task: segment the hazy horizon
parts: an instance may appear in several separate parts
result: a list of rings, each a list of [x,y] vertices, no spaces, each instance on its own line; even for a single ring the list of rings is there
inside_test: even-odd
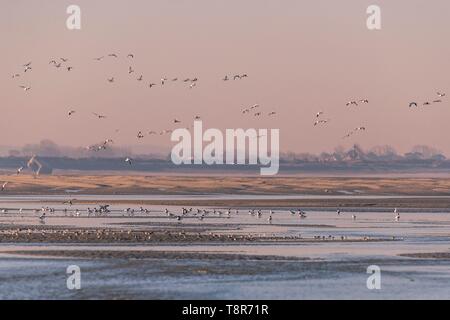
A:
[[[428,145],[450,156],[450,146],[445,139],[450,133],[447,122],[450,116],[449,101],[412,110],[407,105],[412,101],[421,102],[434,99],[437,91],[447,92],[449,83],[450,23],[448,16],[450,1],[439,0],[428,3],[421,1],[376,1],[382,11],[382,30],[370,32],[366,27],[366,9],[373,1],[351,1],[331,3],[327,1],[222,1],[214,0],[140,1],[76,1],[82,11],[82,30],[70,32],[66,27],[66,8],[73,2],[44,0],[37,2],[20,0],[2,3],[0,13],[0,31],[4,48],[0,62],[1,110],[0,125],[3,129],[0,145],[20,146],[50,139],[59,145],[76,147],[91,145],[111,137],[117,146],[127,146],[143,150],[157,148],[170,150],[170,136],[148,136],[138,141],[136,133],[176,128],[172,119],[181,119],[181,127],[192,125],[194,116],[201,115],[205,128],[280,128],[280,148],[282,152],[311,153],[329,152],[340,146],[348,148],[357,143],[366,149],[381,145],[390,145],[403,154],[417,145]],[[200,80],[193,90],[178,82],[148,89],[148,82],[158,83],[163,76],[181,79],[194,76]],[[242,108],[259,103],[265,116],[260,119],[242,114]],[[68,57],[72,71],[58,70],[49,64],[49,60]],[[317,111],[325,111],[324,118],[331,120],[326,126],[313,127]],[[367,98],[370,103],[350,108],[344,106],[348,100]],[[366,132],[342,139],[347,132],[358,126],[366,126]],[[223,82],[222,77],[245,73],[250,77],[242,80]],[[118,59],[108,58],[98,62],[92,59],[112,52],[120,54]],[[23,74],[22,65],[32,60],[33,71]],[[92,112],[104,114],[109,118],[100,120],[92,116]],[[18,85],[29,85],[33,88],[26,94]],[[77,111],[73,117],[68,117],[67,112],[72,109]],[[130,65],[136,72],[130,76],[127,71]],[[278,112],[274,118],[265,115],[272,111]],[[111,84],[105,80],[115,76],[116,82]],[[134,53],[135,59],[126,59],[128,53]],[[141,82],[135,80],[141,73],[145,79]],[[10,78],[15,72],[22,75],[16,79]]]

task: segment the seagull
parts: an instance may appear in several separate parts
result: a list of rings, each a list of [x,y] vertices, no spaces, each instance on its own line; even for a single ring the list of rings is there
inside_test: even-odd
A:
[[[260,104],[256,104],[254,105],[250,108],[251,110],[257,108],[261,107],[258,105]]]
[[[132,159],[127,157],[125,160],[125,162],[129,164],[130,165],[132,165]]]
[[[69,60],[65,58],[60,58],[61,61],[66,62]]]
[[[352,217],[353,220],[356,220],[357,216],[356,218],[356,215],[353,214]]]
[[[98,119],[102,119],[106,118],[106,116],[95,113],[92,114],[98,118]]]
[[[131,66],[129,66],[128,73],[130,74],[134,72],[134,71]]]
[[[437,92],[437,94],[439,97],[443,97],[447,94],[443,93]]]
[[[358,103],[355,101],[350,101],[346,103],[346,106],[349,106],[353,105],[358,106]]]
[[[261,116],[261,112],[258,112],[254,114],[255,117],[260,116]]]
[[[320,117],[323,113],[324,115],[324,112],[323,111],[319,111],[318,113],[317,111],[316,118]]]
[[[140,75],[140,77],[136,79],[139,81],[142,81],[143,79],[143,75]]]
[[[201,117],[199,116],[195,116],[194,120],[201,120]]]
[[[431,103],[427,101],[423,103],[424,106],[432,104]]]
[[[24,70],[25,74],[28,70],[32,70],[32,68],[30,66],[26,66]]]
[[[178,78],[174,78],[170,81],[174,82],[178,81]]]
[[[325,124],[330,120],[317,120],[314,124],[314,126],[316,126],[320,124]]]
[[[24,64],[23,67],[29,67],[30,66],[32,62],[31,62]]]
[[[112,54],[108,54],[109,58],[110,57],[118,58],[117,54],[113,53]]]
[[[181,123],[181,121],[176,119],[175,118],[173,122],[176,124],[177,123]]]
[[[129,54],[128,53],[127,58],[134,58],[134,54]]]
[[[271,116],[276,115],[276,112],[273,111],[269,113],[268,116]]]
[[[195,87],[196,85],[195,81],[194,83],[193,83],[188,87],[191,89]]]
[[[163,85],[166,83],[164,82],[168,80],[168,79],[164,77],[162,78],[161,79],[161,84]]]
[[[20,77],[20,74],[13,74],[12,77],[13,79],[17,77]]]
[[[440,103],[443,101],[440,99],[436,99],[438,100],[434,100],[433,103]]]
[[[73,115],[76,111],[74,110],[70,110],[68,113],[69,116]]]
[[[4,191],[9,182],[4,182],[1,187],[1,191]]]
[[[150,83],[149,86],[151,89],[154,85],[155,86],[157,85],[154,83]]]
[[[21,88],[25,91],[29,91],[31,88],[32,87],[26,86],[20,85],[22,86],[18,86]]]
[[[67,71],[69,71],[69,72],[74,68],[70,66],[68,68],[67,66]]]
[[[139,139],[145,138],[144,137],[144,136],[142,132],[140,131],[139,130],[137,137]]]
[[[155,135],[158,133],[154,131],[150,131],[149,134],[150,135]]]
[[[102,57],[94,58],[94,60],[101,61],[104,57],[105,56],[100,56]]]
[[[57,63],[56,60],[53,60],[49,61],[49,64],[56,64]]]
[[[362,99],[358,101],[361,103],[369,103],[369,100],[367,99]]]
[[[114,77],[106,79],[111,83],[115,82],[114,81]]]
[[[412,102],[409,104],[409,108],[414,107],[418,107],[418,104],[416,102]]]
[[[221,80],[226,81],[230,80],[229,79],[227,75]]]
[[[24,168],[25,167],[22,167],[18,168],[16,172],[18,176],[20,173],[21,173]]]

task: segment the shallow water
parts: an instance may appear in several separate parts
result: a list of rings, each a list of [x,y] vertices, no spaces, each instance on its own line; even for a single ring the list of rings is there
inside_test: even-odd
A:
[[[318,208],[307,212],[308,218],[302,219],[281,208],[275,211],[271,225],[267,221],[268,211],[264,209],[261,218],[249,215],[247,209],[239,209],[239,213],[225,214],[225,208],[220,216],[211,213],[202,221],[190,215],[179,222],[168,218],[163,212],[164,206],[145,206],[149,213],[128,214],[123,211],[131,205],[111,205],[112,212],[106,217],[88,217],[86,211],[88,205],[75,205],[71,207],[62,204],[54,206],[57,211],[45,219],[45,226],[104,227],[126,229],[164,229],[175,227],[202,229],[206,232],[274,236],[301,236],[307,239],[319,236],[354,239],[366,237],[391,240],[393,236],[397,241],[363,242],[334,242],[326,241],[310,243],[264,243],[138,244],[134,245],[106,244],[0,244],[0,298],[7,299],[107,298],[128,299],[166,298],[193,299],[356,299],[364,298],[385,299],[450,298],[450,260],[415,259],[400,257],[400,254],[426,252],[450,252],[450,213],[400,209],[401,219],[395,223],[393,211],[375,211],[368,209],[343,213],[339,216],[333,211]],[[45,250],[136,250],[222,253],[306,258],[310,261],[246,260],[221,259],[201,260],[195,258],[131,260],[113,258],[109,259],[82,259],[14,256],[7,252],[19,250]],[[11,209],[0,217],[0,224],[4,226],[42,225],[33,209],[44,207],[46,199],[10,197],[0,200],[0,207]],[[82,289],[74,292],[66,288],[66,267],[71,264],[79,265],[82,272]],[[366,288],[367,267],[374,264],[381,268],[382,290],[370,290]],[[171,212],[180,214],[181,207],[169,206]],[[66,215],[62,212],[63,208],[70,208]],[[18,208],[24,208],[23,214],[18,213]],[[78,208],[80,216],[73,214]],[[353,214],[357,216],[356,220],[351,219]]]

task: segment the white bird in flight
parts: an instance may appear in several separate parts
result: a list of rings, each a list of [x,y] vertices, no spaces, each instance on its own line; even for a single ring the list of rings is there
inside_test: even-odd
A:
[[[30,86],[26,86],[20,85],[22,86],[18,86],[21,88],[25,91],[28,91],[32,88]]]
[[[98,119],[102,119],[106,118],[106,116],[95,113],[92,114],[98,118]]]

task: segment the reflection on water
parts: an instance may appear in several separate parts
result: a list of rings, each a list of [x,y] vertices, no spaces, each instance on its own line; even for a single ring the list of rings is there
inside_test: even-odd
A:
[[[338,262],[247,261],[214,260],[210,261],[185,259],[181,260],[97,260],[93,261],[77,260],[46,260],[2,259],[0,263],[0,299],[188,299],[400,299],[416,298],[425,299],[450,299],[448,287],[450,282],[449,263],[439,262],[396,261],[382,260]],[[367,265],[376,263],[382,267],[382,290],[368,290],[366,286],[367,275],[366,271]],[[81,266],[81,290],[68,290],[66,286],[66,267],[73,264]]]
[[[237,214],[233,209],[231,214],[210,214],[201,222],[191,213],[179,221],[167,217],[164,209],[179,215],[183,208],[176,206],[145,205],[146,212],[139,211],[139,206],[113,205],[106,216],[88,216],[87,208],[92,205],[75,204],[71,206],[62,204],[66,197],[39,197],[39,203],[36,197],[9,197],[0,199],[0,208],[9,208],[8,212],[0,215],[0,225],[6,228],[41,225],[35,210],[47,205],[45,201],[61,200],[61,204],[51,205],[57,210],[45,219],[45,227],[112,228],[130,230],[181,228],[198,232],[243,235],[313,238],[319,236],[354,239],[370,238],[391,239],[395,236],[396,241],[365,242],[318,241],[311,243],[291,243],[282,241],[278,243],[154,243],[129,245],[121,244],[0,244],[0,299],[37,298],[42,299],[101,298],[145,299],[149,298],[208,299],[256,299],[355,298],[450,298],[450,260],[422,260],[398,257],[399,254],[423,252],[448,252],[450,247],[450,213],[436,211],[424,213],[421,209],[405,211],[400,208],[401,219],[396,223],[392,210],[355,209],[351,212],[342,211],[340,215],[333,211],[317,208],[307,212],[307,219],[302,219],[285,209],[274,209],[272,221],[268,223],[269,210],[262,210],[261,217],[249,214],[248,209],[240,208]],[[200,260],[194,258],[133,260],[113,258],[105,259],[34,258],[10,255],[11,250],[51,250],[115,250],[126,251],[135,250],[222,253],[307,258],[312,259],[307,261],[268,260],[236,260],[228,259]],[[82,291],[71,291],[66,288],[66,267],[71,264],[80,265],[82,272]],[[371,291],[366,288],[366,268],[371,264],[378,264],[382,271],[382,291]],[[99,203],[115,197],[92,196],[89,200],[98,199]],[[167,199],[198,199],[205,196],[173,197]],[[130,206],[137,210],[132,215],[124,210]],[[138,198],[122,196],[130,201]]]

